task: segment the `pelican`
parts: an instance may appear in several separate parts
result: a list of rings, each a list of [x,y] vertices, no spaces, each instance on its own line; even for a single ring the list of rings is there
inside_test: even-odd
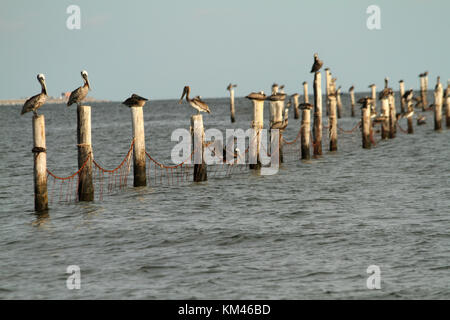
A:
[[[236,84],[232,84],[230,83],[227,87],[226,89],[229,91],[231,91],[232,88],[236,88],[238,86]]]
[[[90,84],[88,79],[88,75],[87,71],[83,70],[82,72],[81,70],[81,75],[84,81],[84,85],[83,86],[78,88],[73,91],[72,92],[67,103],[68,107],[75,103],[79,106],[80,106],[83,101],[86,97],[90,88]]]
[[[273,83],[272,88],[272,94],[274,94],[278,93],[279,85],[277,83]]]
[[[354,90],[354,86],[353,85],[349,88],[349,92]]]
[[[37,109],[41,107],[46,101],[47,97],[47,90],[45,82],[45,78],[44,74],[37,74],[37,79],[41,85],[41,93],[38,94],[28,99],[24,104],[22,109],[21,114],[22,115],[30,111],[33,111],[34,115],[37,116]]]
[[[319,71],[323,64],[323,61],[319,60],[318,55],[316,52],[314,55],[314,62],[312,67],[310,73],[315,73],[315,72]]]
[[[440,83],[440,76],[437,76],[437,82],[435,87],[436,91],[439,87]]]
[[[280,93],[284,94],[284,89],[285,85],[282,85],[279,87]]]
[[[272,94],[272,95],[267,97],[267,100],[272,101],[284,101],[286,97],[286,94],[284,93],[274,93],[276,94]]]
[[[248,99],[253,100],[263,101],[266,100],[266,96],[263,91],[258,92],[260,93],[254,93],[256,92],[251,93],[245,97]]]
[[[389,88],[388,87],[388,83],[389,79],[387,76],[384,80],[385,84],[385,89]]]
[[[417,119],[417,125],[422,125],[426,124],[426,117],[424,115],[420,115]]]
[[[313,105],[309,103],[302,103],[298,106],[302,109],[306,109],[311,110],[313,107]]]
[[[278,129],[281,131],[285,130],[288,124],[288,109],[285,109],[284,115],[284,119],[282,121],[278,121],[271,124],[271,129]]]
[[[381,91],[379,95],[379,99],[387,98],[390,96],[388,95],[393,95],[393,90],[390,88],[387,87]]]
[[[201,112],[205,112],[210,113],[209,107],[208,106],[205,102],[201,100],[200,96],[197,96],[192,99],[189,98],[190,91],[190,87],[189,86],[185,86],[181,97],[179,101],[179,104],[181,104],[184,97],[185,96],[186,96],[186,100],[192,107],[198,111],[198,115]]]
[[[406,101],[410,101],[408,100],[413,99],[413,89],[409,89],[411,90],[406,91],[403,96],[403,97]]]
[[[131,97],[127,98],[122,104],[123,104],[129,107],[142,107],[144,106],[146,101],[148,101],[148,99],[142,97],[136,94],[132,94]]]
[[[366,108],[372,103],[372,99],[368,97],[362,97],[364,98],[360,98],[357,102],[362,105],[361,108],[361,109]]]

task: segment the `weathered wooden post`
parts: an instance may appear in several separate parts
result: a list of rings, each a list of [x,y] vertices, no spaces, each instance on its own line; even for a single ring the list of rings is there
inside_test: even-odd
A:
[[[405,93],[404,81],[402,80],[400,80],[399,83],[400,98],[401,106],[401,113],[404,113],[405,111],[405,105],[406,107],[405,99],[403,97]]]
[[[443,88],[441,82],[440,84],[440,79],[439,76],[437,82],[436,87],[434,93],[434,129],[439,132],[442,128],[442,116]]]
[[[371,100],[372,98],[371,108],[373,112],[376,112],[377,99],[376,92],[376,86],[375,84],[371,84],[369,87],[371,88]]]
[[[207,165],[204,160],[204,131],[202,115],[198,114],[191,117],[191,130],[193,147],[194,155],[194,172],[193,181],[198,182],[207,181]]]
[[[273,102],[275,106],[275,110],[273,122],[270,125],[271,129],[279,129],[279,145],[278,143],[279,149],[279,163],[283,163],[284,159],[283,160],[282,139],[282,135],[285,128],[285,122],[287,126],[287,112],[285,112],[285,106],[284,108],[286,94],[274,94],[269,97],[270,102]]]
[[[303,81],[303,85],[304,99],[304,104],[309,103],[308,87],[308,83],[305,81],[304,83]]]
[[[294,118],[297,119],[298,119],[300,115],[299,108],[299,95],[300,94],[296,93],[292,95],[293,102],[294,106]]]
[[[132,119],[132,126],[134,142],[133,155],[134,187],[139,187],[146,186],[146,170],[145,137],[143,107],[132,106],[134,107],[130,107]]]
[[[447,86],[445,97],[446,115],[446,127],[449,128],[450,128],[450,82]]]
[[[406,103],[407,103],[407,127],[408,125],[407,132],[408,134],[412,134],[414,133],[413,122],[413,118],[414,110],[413,106],[412,99],[408,99]]]
[[[260,155],[261,139],[261,132],[263,128],[264,118],[264,102],[266,97],[263,91],[259,93],[252,93],[246,97],[251,100],[253,104],[253,120],[251,124],[252,132],[249,149],[250,155],[249,159],[250,161],[249,168],[255,170],[261,169],[261,159]]]
[[[371,108],[370,103],[366,100],[361,109],[362,119],[361,118],[362,130],[362,147],[365,149],[370,149],[371,147],[371,141],[370,137],[372,128],[371,121]]]
[[[389,101],[388,97],[383,97],[381,100],[381,113],[383,120],[381,126],[381,135],[382,139],[387,139],[389,138],[390,130],[390,110]]]
[[[337,117],[340,119],[342,116],[342,109],[341,92],[341,87],[339,87],[336,92],[337,96],[336,94],[337,111]],[[331,102],[330,103],[331,105]]]
[[[230,93],[230,112],[231,122],[234,123],[235,121],[235,107],[234,92],[234,88],[238,86],[230,83],[227,88],[227,89]]]
[[[310,143],[311,121],[311,113],[312,105],[308,103],[304,103],[302,107],[302,112],[301,135],[301,159],[305,160],[309,160],[310,158]]]
[[[320,71],[316,71],[314,78],[314,87],[313,85],[314,93],[314,123],[313,134],[314,140],[313,145],[313,153],[316,157],[322,155],[322,100],[321,79],[321,75]]]
[[[424,74],[424,97],[423,103],[424,105],[424,109],[427,109],[428,107],[428,102],[427,98],[428,90],[428,71],[425,71]]]
[[[349,90],[351,101],[351,117],[355,117],[355,101],[354,86],[351,86]]]
[[[331,91],[332,81],[332,77],[331,72],[329,68],[326,68],[325,71],[326,93],[325,91],[326,101],[326,115],[329,115],[329,109],[330,105],[329,96]]]
[[[78,201],[94,201],[94,187],[92,177],[92,173],[93,155],[92,150],[91,127],[91,106],[78,106],[77,111],[77,130],[78,152],[78,169],[84,168],[79,172],[78,197]]]
[[[337,101],[336,97],[337,93],[333,94],[334,93],[330,93],[329,97],[330,103],[329,124],[328,122],[329,128],[330,146],[329,150],[332,151],[337,151],[338,148],[337,143],[338,139],[337,126]]]
[[[276,110],[276,105],[277,105],[275,101],[271,101],[270,99],[269,104],[269,121],[271,125],[274,121],[275,114]],[[272,86],[272,95],[276,95],[278,92],[279,87],[278,84],[274,83]]]
[[[427,107],[426,98],[426,94],[427,96],[425,89],[425,75],[423,74],[421,74],[419,75],[420,79],[420,87],[421,99],[422,111],[425,111]]]
[[[40,212],[48,210],[48,201],[47,178],[46,144],[45,125],[45,120],[44,115],[34,115],[32,119],[33,135],[33,149],[32,151],[34,155],[34,185],[35,211]]]
[[[389,105],[390,113],[389,121],[390,127],[389,133],[390,131],[389,138],[392,139],[396,137],[397,120],[396,115],[396,113],[395,98],[393,93],[388,96]]]

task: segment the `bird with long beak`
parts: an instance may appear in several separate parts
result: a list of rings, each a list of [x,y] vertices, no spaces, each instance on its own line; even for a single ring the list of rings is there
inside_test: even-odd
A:
[[[123,104],[129,107],[143,107],[148,99],[146,98],[144,98],[136,94],[132,94],[132,96],[125,100],[122,104]]]
[[[67,104],[68,107],[75,103],[78,105],[76,106],[81,106],[82,102],[83,102],[87,95],[89,90],[91,89],[90,84],[88,79],[88,75],[87,71],[83,70],[82,72],[81,70],[81,76],[84,82],[84,85],[72,91],[68,101]]]
[[[192,99],[191,100],[189,96],[190,94],[190,88],[189,86],[185,86],[181,97],[179,101],[179,104],[181,104],[184,97],[186,96],[186,100],[192,107],[198,111],[198,115],[201,112],[205,112],[210,113],[209,107],[208,106],[205,102],[201,100],[200,96],[197,96]]]
[[[41,85],[41,93],[38,94],[28,99],[24,104],[22,109],[21,114],[22,115],[28,112],[33,111],[34,115],[37,116],[37,109],[39,109],[46,101],[48,95],[47,94],[47,90],[45,80],[45,76],[42,74],[38,74],[37,79]]]
[[[229,91],[233,90],[232,89],[232,88],[236,88],[237,86],[237,84],[234,84],[230,83],[227,87],[226,89]]]
[[[266,96],[263,91],[259,91],[261,92],[253,92],[246,96],[247,99],[253,100],[262,101],[266,100]]]
[[[313,73],[319,71],[323,64],[323,61],[319,60],[318,55],[316,52],[314,55],[314,62],[312,67],[310,73]]]

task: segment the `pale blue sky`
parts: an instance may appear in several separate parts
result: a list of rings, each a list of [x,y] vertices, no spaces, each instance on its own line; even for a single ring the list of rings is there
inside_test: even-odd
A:
[[[225,88],[229,82],[238,83],[237,95],[242,96],[252,91],[268,90],[274,81],[286,85],[287,92],[300,91],[302,81],[312,82],[310,71],[313,53],[317,51],[345,91],[354,83],[358,91],[365,91],[370,82],[382,87],[384,77],[388,76],[397,85],[399,79],[405,79],[407,88],[418,86],[418,74],[426,70],[430,72],[432,86],[438,73],[444,81],[449,78],[450,64],[449,60],[450,0],[379,0],[251,1],[247,0],[207,1],[129,1],[2,0],[0,4],[0,33],[1,51],[0,100],[28,96],[39,92],[39,85],[35,77],[38,72],[46,75],[49,94],[55,96],[64,91],[70,91],[81,85],[80,69],[88,70],[93,91],[89,94],[96,98],[122,100],[134,92],[155,99],[178,98],[185,83],[192,86],[192,94],[206,97],[218,97],[227,95]],[[381,9],[381,30],[371,31],[366,28],[366,7],[376,3]],[[81,30],[67,30],[66,25],[66,9],[72,3],[81,7]]]

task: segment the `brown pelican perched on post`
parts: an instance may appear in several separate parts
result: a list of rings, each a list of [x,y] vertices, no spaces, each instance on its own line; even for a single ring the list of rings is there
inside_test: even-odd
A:
[[[251,93],[245,97],[248,99],[253,100],[263,101],[266,100],[266,96],[263,91],[258,92],[260,93],[254,93],[256,92]]]
[[[306,109],[311,110],[313,107],[313,105],[309,103],[302,103],[298,106],[303,110]]]
[[[45,76],[42,74],[37,74],[37,79],[41,85],[41,93],[38,94],[28,99],[24,104],[21,113],[21,115],[31,111],[37,116],[37,109],[41,107],[46,101],[48,95],[47,94],[47,90],[45,82]]]
[[[197,96],[192,99],[191,100],[189,96],[190,94],[190,88],[189,86],[185,86],[181,97],[179,101],[179,104],[181,104],[184,97],[185,96],[186,96],[186,100],[192,107],[198,111],[198,115],[201,112],[205,112],[210,113],[209,107],[208,106],[205,102],[201,100],[200,96]]]
[[[323,64],[323,61],[319,60],[318,55],[316,52],[314,55],[314,62],[312,67],[310,73],[315,73],[315,72],[319,71]]]
[[[277,129],[281,131],[284,131],[286,128],[288,124],[288,111],[286,108],[284,114],[284,118],[282,121],[278,121],[271,124],[270,128],[273,129]]]
[[[384,80],[385,84],[385,89],[389,88],[388,87],[388,83],[389,79],[387,76]]]
[[[73,104],[76,103],[79,107],[83,101],[86,97],[90,88],[90,84],[88,79],[88,75],[87,71],[83,70],[82,72],[81,70],[81,75],[84,81],[84,85],[72,91],[68,101],[67,104],[68,107]]]
[[[366,108],[371,104],[373,100],[371,98],[367,97],[362,97],[364,98],[360,98],[357,102],[362,105],[361,108]]]
[[[409,89],[411,90],[406,91],[403,96],[403,100],[404,98],[407,102],[408,101],[410,100],[413,99],[413,89]]]
[[[284,93],[274,93],[276,94],[272,94],[272,95],[267,97],[267,100],[272,101],[284,101],[286,98],[286,94]]]
[[[236,88],[238,86],[236,84],[232,84],[230,83],[227,87],[226,89],[229,91],[231,91],[232,88]]]
[[[393,95],[394,93],[392,89],[387,87],[385,88],[380,92],[379,97],[380,100],[386,98],[390,97],[389,96],[389,95]]]
[[[142,107],[144,106],[146,101],[148,101],[148,99],[142,97],[136,94],[132,94],[131,97],[127,98],[124,102],[121,103],[129,107]]]

